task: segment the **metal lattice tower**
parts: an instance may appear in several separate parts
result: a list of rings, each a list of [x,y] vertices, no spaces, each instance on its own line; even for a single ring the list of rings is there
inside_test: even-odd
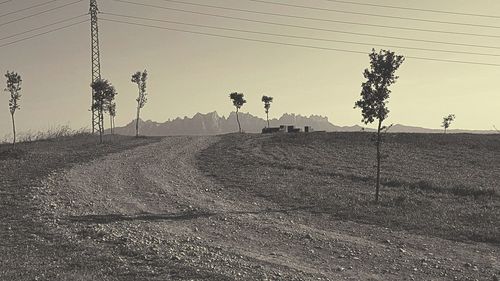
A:
[[[90,0],[90,8],[89,12],[91,17],[91,52],[92,74],[92,82],[94,82],[101,79],[100,53],[99,48],[98,16],[97,18],[98,11],[97,0]],[[101,129],[101,124],[99,115],[98,111],[91,106],[92,116],[92,132],[95,133],[96,131]],[[92,105],[94,104],[95,96],[94,91],[92,91]]]

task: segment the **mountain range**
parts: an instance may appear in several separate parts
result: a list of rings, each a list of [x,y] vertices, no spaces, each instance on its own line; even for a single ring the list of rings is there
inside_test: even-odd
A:
[[[140,120],[140,134],[148,136],[164,136],[187,135],[213,135],[237,132],[238,128],[235,112],[231,112],[228,117],[220,116],[216,111],[205,114],[197,113],[192,118],[186,117],[182,118],[178,118],[161,123],[149,120],[147,121]],[[349,126],[337,126],[329,122],[328,118],[317,115],[305,116],[285,113],[278,119],[269,119],[271,127],[278,127],[281,125],[292,125],[302,129],[306,126],[310,126],[316,131],[323,131],[332,132],[337,131],[352,132],[365,130],[366,131],[374,131],[371,129],[365,129],[359,125]],[[248,113],[243,113],[239,112],[239,118],[241,125],[243,131],[249,133],[260,133],[267,124],[266,120],[262,118],[254,116]],[[390,132],[397,133],[443,133],[442,129],[430,129],[396,124],[390,128]],[[122,127],[115,128],[116,134],[129,135],[135,135],[135,119],[128,124]],[[497,131],[467,130],[454,129],[447,132],[452,133],[492,134]]]

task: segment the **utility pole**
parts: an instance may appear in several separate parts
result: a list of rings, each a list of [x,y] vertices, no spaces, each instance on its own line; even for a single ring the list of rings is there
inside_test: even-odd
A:
[[[90,8],[89,12],[91,17],[91,52],[92,74],[92,83],[100,79],[101,79],[100,53],[99,48],[98,18],[97,16],[98,12],[97,0],[90,0]],[[101,118],[99,115],[98,111],[94,109],[95,94],[92,89],[92,104],[91,108],[92,114],[92,133],[96,133],[96,130],[102,130],[103,126]]]

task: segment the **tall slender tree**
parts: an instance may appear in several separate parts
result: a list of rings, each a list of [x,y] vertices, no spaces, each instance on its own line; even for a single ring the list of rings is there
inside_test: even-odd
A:
[[[273,101],[273,97],[268,96],[264,95],[262,98],[262,102],[264,103],[264,107],[266,115],[267,122],[267,126],[268,128],[270,127],[269,118],[269,110]]]
[[[442,125],[440,125],[444,128],[444,132],[446,135],[447,130],[451,125],[451,123],[455,120],[455,116],[454,114],[450,114],[447,116],[443,117]]]
[[[94,96],[93,109],[98,111],[99,123],[98,129],[100,138],[100,143],[104,142],[103,141],[104,127],[104,113],[109,110],[108,105],[112,103],[117,93],[115,89],[111,83],[107,80],[103,79],[99,79],[91,84],[91,86],[94,92]]]
[[[239,119],[239,110],[246,102],[246,100],[244,98],[244,94],[242,93],[232,92],[229,96],[233,103],[236,109],[236,117],[238,125],[239,131],[240,134],[242,132],[241,127],[241,125]]]
[[[147,101],[146,83],[148,76],[147,69],[142,72],[138,71],[132,75],[132,77],[131,81],[136,84],[137,84],[138,88],[138,96],[136,100],[137,102],[136,126],[136,137],[140,136],[139,135],[139,128],[140,110],[143,108]]]
[[[7,79],[6,84],[6,88],[3,90],[10,94],[9,104],[9,108],[11,116],[12,125],[13,133],[13,146],[15,149],[16,141],[16,131],[15,120],[14,115],[16,111],[20,109],[19,101],[21,96],[20,92],[21,90],[22,79],[20,75],[15,72],[9,72],[8,70],[5,76]]]
[[[377,164],[376,185],[375,202],[379,201],[381,153],[381,144],[382,142],[381,133],[387,128],[381,125],[387,117],[389,112],[387,105],[390,94],[389,86],[395,83],[398,78],[395,74],[396,71],[404,61],[404,57],[387,50],[382,50],[377,53],[373,48],[370,56],[370,68],[364,70],[364,77],[368,80],[362,84],[361,99],[355,103],[355,107],[361,108],[362,112],[362,121],[366,124],[373,123],[377,118],[378,122],[376,146],[377,150]]]
[[[110,130],[111,134],[114,134],[115,125],[116,109],[116,102],[112,101],[107,105],[107,110],[109,114],[110,118]]]

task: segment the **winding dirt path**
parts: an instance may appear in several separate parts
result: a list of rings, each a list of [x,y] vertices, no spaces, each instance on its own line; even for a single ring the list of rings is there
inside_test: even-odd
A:
[[[307,208],[285,210],[261,198],[254,198],[240,194],[227,194],[224,188],[196,168],[196,154],[218,140],[218,137],[169,137],[158,143],[111,155],[93,162],[79,165],[62,174],[53,175],[46,180],[45,187],[48,192],[44,199],[47,210],[55,218],[51,223],[68,238],[92,245],[102,254],[114,257],[118,264],[113,271],[119,280],[454,280],[491,280],[500,269],[498,248],[479,244],[472,245],[419,236],[357,223],[326,220],[319,224],[323,215],[310,213]]]

